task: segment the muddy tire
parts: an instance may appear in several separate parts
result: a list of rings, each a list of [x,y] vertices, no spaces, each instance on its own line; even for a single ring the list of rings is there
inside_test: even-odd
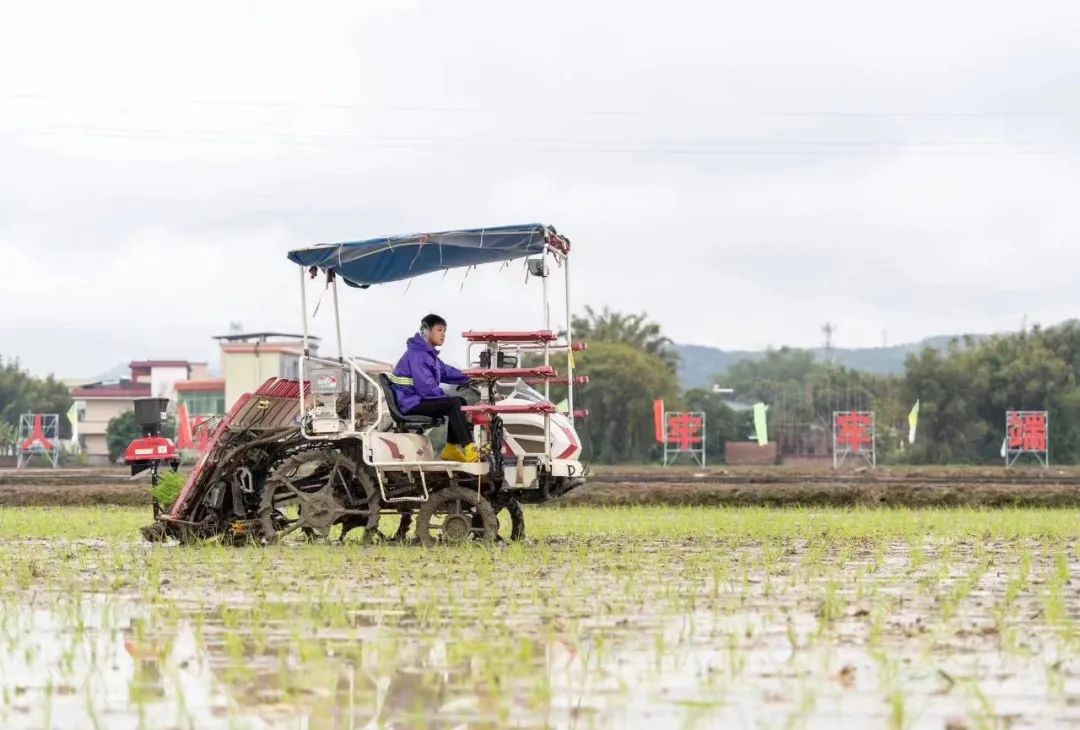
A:
[[[378,495],[371,490],[359,466],[349,458],[334,449],[320,448],[295,454],[276,465],[264,487],[259,512],[262,543],[267,544],[276,542],[286,535],[298,529],[310,539],[327,540],[333,525],[342,525],[341,540],[352,527],[377,528],[379,513]],[[297,519],[287,519],[281,511],[281,506],[291,502],[297,505]]]
[[[463,544],[467,542],[494,542],[498,534],[498,520],[494,509],[488,501],[473,490],[460,487],[448,487],[432,494],[427,502],[423,503],[419,511],[417,523],[417,535],[424,546]]]
[[[167,541],[169,536],[166,525],[161,522],[155,521],[154,523],[140,529],[143,539],[152,543],[158,543]]]
[[[500,541],[516,542],[525,539],[525,525],[523,508],[515,498],[503,495],[493,500],[493,508],[496,513],[497,519],[506,511],[510,521],[510,529],[509,534],[503,534],[501,520],[497,523],[499,532],[496,538]]]

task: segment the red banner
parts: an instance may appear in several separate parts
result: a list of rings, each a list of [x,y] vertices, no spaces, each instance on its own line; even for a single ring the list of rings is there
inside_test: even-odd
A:
[[[680,450],[687,451],[695,445],[702,443],[703,420],[701,416],[691,413],[673,413],[667,415],[667,443],[674,445]]]
[[[191,424],[185,403],[180,403],[177,407],[177,417],[176,444],[177,449],[184,450],[191,449],[194,447]]]
[[[1047,448],[1048,420],[1046,412],[1029,412],[1007,411],[1007,435],[1009,451],[1026,451],[1045,452]]]
[[[856,453],[874,448],[874,433],[873,414],[869,412],[848,412],[835,414],[836,447],[844,448]]]

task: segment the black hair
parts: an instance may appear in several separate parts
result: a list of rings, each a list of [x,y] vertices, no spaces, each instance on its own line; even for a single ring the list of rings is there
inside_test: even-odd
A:
[[[438,325],[447,326],[446,320],[436,314],[432,313],[424,317],[421,321],[421,331],[430,330]]]

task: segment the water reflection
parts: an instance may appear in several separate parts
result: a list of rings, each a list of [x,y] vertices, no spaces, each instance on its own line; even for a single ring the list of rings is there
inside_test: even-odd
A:
[[[228,728],[229,699],[207,668],[190,627],[179,627],[166,638],[147,631],[142,610],[133,605],[99,600],[46,602],[39,598],[28,605],[0,604],[0,692],[3,696],[0,723],[4,728],[120,728],[171,727]]]
[[[283,620],[257,625],[234,611],[170,615],[133,604],[101,598],[77,602],[36,600],[29,605],[0,604],[0,694],[0,728],[327,728],[331,729],[445,727],[493,728],[505,726],[513,711],[515,726],[545,726],[549,718],[533,711],[534,700],[549,699],[533,686],[548,662],[566,653],[530,639],[517,648],[522,656],[535,657],[516,674],[531,677],[523,689],[465,648],[440,639],[402,636],[395,628],[379,628],[359,614],[352,627],[328,629],[306,619],[293,623]]]
[[[284,602],[203,610],[194,605],[143,606],[115,599],[54,600],[39,596],[27,603],[0,602],[0,727],[15,730],[46,728],[217,728],[358,730],[362,728],[641,727],[731,727],[794,726],[840,728],[888,725],[899,701],[915,724],[942,727],[950,716],[972,713],[974,684],[997,705],[987,716],[1037,717],[1043,711],[1074,722],[1080,718],[1071,664],[1062,669],[1059,687],[1043,668],[1048,656],[1065,656],[1065,648],[1046,635],[1032,654],[1005,655],[989,641],[931,654],[934,638],[912,642],[902,625],[875,650],[867,649],[867,622],[840,616],[826,639],[815,643],[821,620],[813,608],[776,612],[754,607],[738,612],[689,611],[681,615],[582,619],[573,633],[539,622],[517,628],[469,615],[435,628],[412,609],[376,604],[336,608]]]

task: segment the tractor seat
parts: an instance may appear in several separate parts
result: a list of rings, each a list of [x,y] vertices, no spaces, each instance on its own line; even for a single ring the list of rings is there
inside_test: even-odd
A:
[[[399,409],[391,382],[386,373],[378,374],[379,383],[385,397],[388,409],[398,431],[421,433],[441,425],[445,419],[421,415],[411,415],[403,414]]]

